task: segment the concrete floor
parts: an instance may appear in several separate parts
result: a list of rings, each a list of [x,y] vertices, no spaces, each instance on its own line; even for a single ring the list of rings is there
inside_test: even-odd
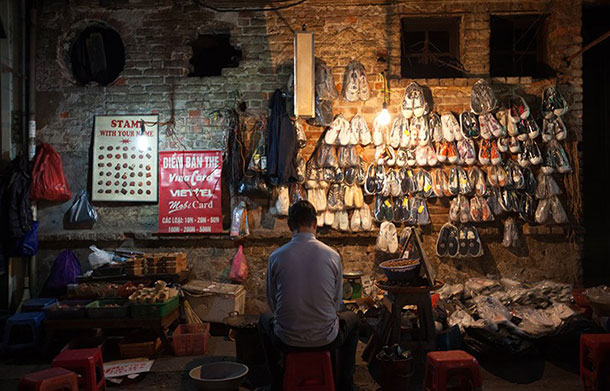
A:
[[[235,345],[221,337],[211,337],[209,347],[210,355],[198,357],[182,357],[164,356],[157,359],[154,364],[150,373],[145,374],[132,383],[118,386],[113,385],[108,388],[119,391],[183,390],[188,391],[196,389],[188,377],[188,369],[204,363],[220,359],[232,360],[235,355]],[[483,378],[484,390],[489,391],[574,391],[583,389],[578,375],[549,362],[538,362],[536,366],[534,378],[539,379],[527,384],[519,384],[507,381],[483,369]],[[4,358],[0,363],[0,390],[5,391],[17,390],[18,380],[20,375],[49,367],[50,360],[31,356],[19,358]],[[358,388],[363,391],[375,391],[379,388],[369,374],[366,364],[359,360],[354,380]],[[525,371],[530,370],[534,366],[524,362]],[[513,369],[511,374],[524,371],[524,369]],[[418,390],[422,387],[411,386],[409,390]],[[39,360],[37,364],[32,364],[32,360]],[[500,371],[504,368],[496,368],[494,372]],[[359,349],[364,348],[361,342]]]

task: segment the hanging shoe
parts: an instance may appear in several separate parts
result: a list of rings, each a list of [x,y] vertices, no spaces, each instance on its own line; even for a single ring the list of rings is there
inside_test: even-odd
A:
[[[470,210],[470,205],[468,200],[465,196],[461,195],[458,196],[458,200],[460,211],[460,222],[462,223],[466,223],[471,221]]]
[[[436,153],[432,145],[430,144],[426,146],[425,146],[427,157],[427,164],[432,167],[437,165],[438,161]]]
[[[401,116],[399,116],[394,119],[391,129],[389,139],[397,145],[395,146],[386,141],[387,143],[391,145],[395,148],[399,147],[407,147],[409,139],[405,135],[404,129],[407,128],[406,134],[409,135],[408,125],[409,126],[408,120]]]
[[[350,230],[353,232],[357,232],[361,230],[361,220],[360,213],[359,209],[355,209],[352,214],[350,221]]]
[[[374,211],[373,209],[374,216],[376,221],[381,222],[385,220],[385,212],[383,208],[383,205],[384,197],[377,195],[374,200]]]
[[[459,222],[460,216],[460,206],[458,198],[456,198],[458,197],[454,198],[450,201],[449,210],[449,217],[450,221],[455,222]]]
[[[487,222],[492,221],[494,221],[494,216],[492,211],[486,199],[482,197],[479,197],[479,202],[481,209],[481,221]]]
[[[388,252],[392,254],[396,253],[398,250],[398,240],[397,235],[396,228],[394,224],[390,222],[386,227],[385,234],[385,240],[388,246]]]
[[[401,112],[404,118],[409,119],[413,117],[413,100],[410,94],[410,92],[408,86],[405,92],[401,105]]]
[[[376,194],[376,186],[375,182],[376,176],[376,165],[372,163],[368,167],[364,185],[364,192],[369,195],[374,194]]]
[[[394,119],[394,121],[392,126],[388,128],[388,130],[386,134],[385,143],[393,148],[399,148],[400,144],[402,132],[401,124],[402,122],[401,118]]]
[[[490,161],[492,165],[498,165],[502,163],[502,156],[499,152],[496,140],[492,140],[490,146]]]
[[[428,105],[425,99],[424,93],[422,88],[416,82],[412,82],[407,88],[406,91],[409,93],[413,103],[413,116],[417,118],[422,116],[428,113]]]
[[[537,138],[540,133],[540,129],[538,125],[534,119],[531,115],[526,121],[526,127],[529,139],[533,139]]]
[[[480,134],[480,129],[479,125],[478,120],[475,114],[469,111],[465,111],[460,114],[460,119],[461,133],[464,138],[470,139],[474,138],[478,138]]]
[[[422,198],[417,197],[415,203],[416,203],[417,219],[417,224],[421,226],[427,225],[431,223],[428,209],[426,200]]]
[[[554,138],[554,134],[556,123],[552,118],[550,119],[544,118],[543,120],[542,131],[541,130],[542,136],[542,140],[544,143],[548,143],[550,141]]]
[[[438,143],[443,141],[443,135],[442,124],[440,115],[436,112],[432,112],[428,117],[428,126],[431,136],[432,141]]]
[[[324,225],[329,227],[333,225],[334,223],[335,217],[335,213],[331,211],[327,210],[321,215],[323,215],[324,221]]]
[[[457,147],[455,142],[451,142],[447,144],[447,159],[449,163],[454,164],[458,161],[459,157],[459,155]]]
[[[466,165],[472,165],[476,162],[477,156],[476,152],[476,148],[472,139],[468,139],[466,140],[459,141],[458,148],[459,151],[461,143],[462,152],[460,155]]]
[[[369,130],[366,122],[360,115],[356,114],[350,122],[351,129],[358,132],[358,139],[361,145],[365,146],[371,143],[371,134]]]
[[[448,153],[448,148],[447,143],[442,142],[436,144],[436,152],[437,160],[439,163],[443,163],[447,161]]]
[[[543,199],[541,200],[540,200],[536,209],[535,215],[535,219],[538,224],[545,224],[548,220],[551,207],[549,200],[550,199]]]
[[[482,139],[480,143],[479,152],[479,163],[482,165],[489,165],[490,161],[491,148],[490,141],[486,139]]]
[[[349,161],[349,151],[347,146],[339,146],[337,149],[337,159],[338,159],[337,163],[339,167],[344,168],[350,166]]]
[[[468,254],[473,257],[478,257],[482,255],[483,251],[479,235],[477,229],[472,225],[468,225],[466,228],[466,233],[468,244]]]
[[[552,121],[553,125],[552,128],[553,132],[553,136],[556,140],[561,141],[566,139],[567,135],[567,129],[561,117],[557,117]]]
[[[385,135],[388,131],[388,126],[386,125],[382,125],[376,118],[373,124],[373,129],[372,140],[374,145],[376,146],[380,146],[384,144]]]
[[[449,257],[456,257],[459,253],[458,230],[456,226],[452,225],[448,228],[447,242],[448,244],[448,251],[447,253]]]
[[[525,142],[527,143],[525,144],[529,144],[527,148],[529,152],[528,155],[529,160],[532,165],[537,165],[541,163],[542,161],[542,156],[539,148],[538,145],[535,140],[531,139]]]
[[[487,189],[485,177],[484,173],[477,167],[473,167],[469,174],[469,181],[471,185],[474,189],[477,195],[482,196],[487,193]]]
[[[443,257],[448,255],[448,249],[449,245],[448,241],[450,230],[451,224],[445,223],[441,228],[437,241],[436,246],[436,252],[439,257]]]
[[[531,223],[535,222],[535,200],[531,195],[526,193],[522,193],[519,198],[519,215],[523,221],[527,223]]]
[[[508,125],[512,122],[510,119],[509,109],[502,109],[497,111],[495,117],[497,120],[501,128],[501,133],[497,135],[494,132],[494,136],[498,138],[507,136],[507,131]]]
[[[395,165],[396,161],[396,154],[393,148],[391,147],[386,147],[386,150],[387,156],[385,160],[385,164],[390,167]]]
[[[353,187],[351,186],[343,186],[342,188],[343,200],[343,207],[346,209],[352,209],[354,206],[354,194]]]
[[[369,231],[372,229],[373,223],[372,225],[372,220],[370,210],[368,205],[364,204],[362,208],[360,210],[360,214],[362,230],[365,231]]]
[[[499,199],[500,197],[498,189],[494,188],[491,193],[487,198],[486,200],[489,207],[493,214],[493,215],[498,216],[504,213],[499,203]]]
[[[357,186],[352,186],[354,207],[359,209],[363,207],[364,203],[364,201],[363,197],[364,197],[361,187]]]
[[[455,140],[454,131],[454,122],[457,122],[454,115],[450,112],[442,115],[441,118],[441,126],[442,130],[443,138],[446,142],[452,142]]]
[[[359,97],[361,101],[367,101],[370,97],[370,90],[367,79],[364,67],[360,64],[359,63],[358,72],[358,83]]]
[[[452,167],[452,168],[449,175],[449,188],[448,186],[449,192],[453,195],[457,195],[459,192],[460,188],[459,184],[459,180],[458,167]]]
[[[399,149],[396,154],[396,166],[400,167],[404,167],[407,163],[407,154],[405,150],[403,149]]]
[[[471,220],[473,222],[480,222],[482,219],[482,209],[480,204],[480,200],[476,196],[471,198],[470,203],[470,208],[469,208]]]
[[[418,166],[422,167],[427,165],[427,151],[426,147],[418,146],[415,151],[417,164]]]
[[[468,256],[469,250],[467,234],[467,227],[463,224],[458,230],[458,244],[459,248],[458,252],[460,257],[464,257]]]
[[[509,151],[509,147],[510,139],[508,138],[501,138],[497,139],[497,147],[499,152],[504,153],[508,151]]]
[[[497,166],[491,166],[486,168],[487,174],[487,180],[490,186],[493,187],[498,187],[497,170]]]
[[[409,147],[406,151],[407,155],[407,161],[406,159],[407,164],[409,167],[413,167],[417,165],[416,148]]]
[[[356,61],[352,61],[347,65],[344,73],[343,82],[342,94],[345,100],[351,102],[356,102],[359,98],[358,72],[355,66]]]
[[[507,135],[511,137],[518,137],[519,135],[519,130],[517,127],[516,123],[512,121],[512,117],[509,117],[508,124],[506,128],[507,130]]]
[[[525,101],[522,97],[518,95],[514,95],[510,100],[510,115],[513,122],[517,123],[521,119],[526,119],[530,115],[530,111],[529,107]]]
[[[487,114],[480,115],[479,118],[480,134],[483,139],[489,139],[493,138],[493,136],[489,122],[489,117],[493,118],[493,114],[489,113],[485,113]]]
[[[549,149],[554,161],[557,168],[557,172],[563,174],[571,172],[571,167],[566,153],[560,143],[554,140],[547,145],[547,149]]]
[[[498,105],[498,102],[489,83],[483,79],[479,79],[473,86],[471,92],[471,109],[474,113],[479,114],[487,113],[492,111],[496,109]]]
[[[396,171],[392,169],[388,170],[388,171],[386,180],[389,182],[390,190],[390,195],[394,197],[398,197],[401,193],[401,185],[399,181],[398,180],[398,175]]]
[[[549,175],[553,173],[557,169],[557,165],[554,158],[551,147],[550,146],[552,141],[546,145],[546,147],[541,168],[542,173]]]
[[[443,169],[434,169],[431,174],[432,182],[432,188],[434,196],[439,197],[439,198],[444,196],[441,177],[440,172]]]
[[[501,166],[496,166],[497,185],[500,187],[504,187],[507,185],[508,179],[508,175],[504,168]]]
[[[338,139],[340,145],[348,145],[350,141],[351,129],[348,121],[344,118],[342,114],[339,114],[335,119],[331,125],[331,128],[336,128],[338,132]]]
[[[509,140],[509,148],[510,152],[514,154],[522,152],[521,151],[521,144],[517,138],[513,137],[512,136]]]
[[[413,170],[409,169],[406,169],[405,172],[402,184],[403,193],[406,194],[413,194],[417,191],[417,187]]]
[[[518,135],[516,136],[518,140],[523,141],[527,140],[529,138],[528,133],[528,131],[527,120],[523,119],[518,122],[515,125]]]

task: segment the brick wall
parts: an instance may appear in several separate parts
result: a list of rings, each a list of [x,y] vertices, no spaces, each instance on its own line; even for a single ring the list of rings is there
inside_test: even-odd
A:
[[[416,80],[431,89],[436,111],[452,110],[459,112],[469,107],[471,86],[478,78],[489,75],[490,14],[529,13],[548,13],[546,49],[549,64],[561,72],[559,81],[571,108],[566,119],[572,143],[582,137],[582,82],[581,59],[577,57],[569,68],[563,59],[581,48],[580,25],[581,1],[554,0],[534,1],[411,1],[390,6],[374,5],[375,1],[360,5],[358,0],[343,2],[312,0],[277,14],[273,12],[216,13],[203,9],[189,1],[164,1],[142,0],[117,9],[103,8],[84,0],[69,2],[49,0],[41,3],[36,78],[39,107],[38,118],[39,138],[51,143],[62,155],[67,178],[74,193],[87,186],[89,154],[94,115],[124,113],[159,113],[162,123],[174,117],[177,137],[188,149],[222,148],[224,122],[210,115],[213,110],[232,107],[242,99],[251,110],[265,110],[269,96],[275,89],[285,86],[292,66],[292,30],[304,25],[315,34],[315,53],[332,68],[337,84],[341,83],[344,67],[352,59],[359,59],[367,70],[373,96],[366,102],[348,103],[340,99],[335,102],[335,113],[343,112],[348,119],[358,112],[371,124],[382,103],[381,84],[378,75],[388,64],[377,61],[380,56],[388,59],[391,75],[400,75],[400,17],[405,16],[439,15],[460,17],[460,59],[469,74],[469,78]],[[99,221],[91,232],[65,232],[62,222],[70,203],[59,205],[41,205],[40,216],[43,245],[40,255],[39,275],[44,278],[59,248],[76,247],[82,261],[86,258],[86,247],[96,240],[106,246],[131,245],[155,248],[173,247],[186,248],[194,265],[195,274],[203,278],[219,278],[234,252],[234,244],[225,237],[169,239],[150,234],[156,230],[157,205],[98,205]],[[482,229],[485,256],[479,259],[439,261],[434,254],[435,233],[447,219],[447,204],[430,202],[433,226],[424,228],[425,247],[444,280],[456,280],[473,275],[493,274],[529,280],[548,278],[576,283],[581,281],[581,240],[566,241],[571,227],[523,227],[527,246],[514,253],[501,247],[501,222]],[[112,86],[101,87],[82,87],[74,84],[61,61],[70,32],[88,20],[99,20],[115,28],[122,36],[126,49],[126,68]],[[243,51],[243,59],[238,68],[224,69],[221,77],[187,78],[191,49],[188,43],[200,33],[230,32],[232,44]],[[260,216],[264,207],[251,211],[252,235],[244,242],[250,269],[247,287],[252,308],[263,306],[265,261],[272,250],[287,241],[288,230],[284,220],[277,220],[275,230],[260,229]],[[343,235],[332,233],[323,236],[324,240],[338,248],[348,269],[374,270],[381,255],[374,252],[374,234]],[[538,108],[540,92],[555,80],[535,80],[526,77],[493,79],[492,84],[499,96],[514,91],[523,94],[536,112]],[[411,80],[395,78],[390,81],[390,111],[396,115],[405,88]],[[160,150],[180,149],[180,143],[166,135],[161,126]],[[323,129],[306,126],[309,144],[304,153],[309,154]],[[580,173],[576,171],[571,183],[578,183]]]

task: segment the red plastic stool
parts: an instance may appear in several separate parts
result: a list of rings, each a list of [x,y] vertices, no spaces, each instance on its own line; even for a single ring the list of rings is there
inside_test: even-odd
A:
[[[610,384],[610,367],[606,367],[610,365],[610,334],[582,334],[580,340],[580,376],[586,390],[598,390],[607,389],[602,386],[608,387]],[[602,368],[605,364],[606,368]]]
[[[427,354],[425,370],[425,391],[467,390],[482,390],[482,381],[479,364],[475,358],[464,351],[457,350],[446,351],[430,352]],[[458,386],[453,386],[455,379],[459,382]]]
[[[76,373],[62,368],[51,368],[24,375],[20,379],[18,391],[78,391],[78,383]]]
[[[285,363],[283,385],[283,391],[335,391],[332,364],[330,352],[326,351],[312,352],[285,353]]]
[[[79,390],[84,391],[102,391],[106,389],[106,385],[103,366],[102,353],[98,347],[91,349],[80,349],[64,350],[52,360],[52,367],[61,367],[73,371],[82,376],[78,380],[79,386]]]

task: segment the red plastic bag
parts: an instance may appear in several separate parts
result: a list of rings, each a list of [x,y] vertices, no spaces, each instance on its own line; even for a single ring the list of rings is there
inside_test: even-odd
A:
[[[63,171],[61,156],[56,152],[52,146],[46,143],[42,143],[38,152],[35,158],[32,174],[32,183],[30,191],[30,197],[34,200],[44,200],[60,202],[68,201],[72,198],[72,194],[70,190]]]
[[[248,268],[245,256],[243,253],[243,246],[240,245],[239,248],[232,261],[232,265],[231,270],[229,275],[229,279],[235,282],[243,282],[246,280],[248,272]]]

